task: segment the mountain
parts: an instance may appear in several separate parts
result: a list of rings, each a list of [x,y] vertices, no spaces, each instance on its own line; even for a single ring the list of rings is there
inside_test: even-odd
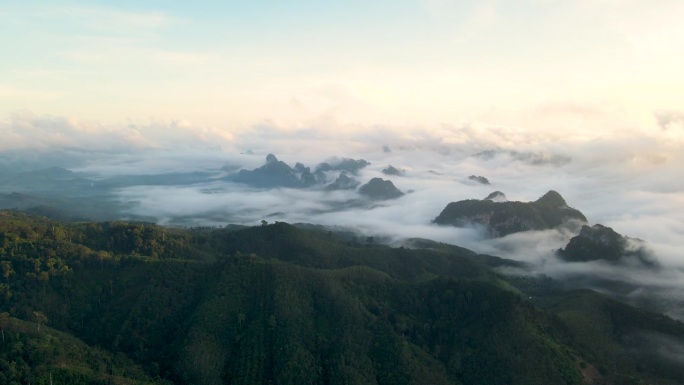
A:
[[[560,258],[568,262],[603,261],[614,264],[637,264],[646,267],[657,267],[657,262],[646,248],[645,244],[642,240],[626,237],[616,232],[612,228],[597,224],[590,227],[586,225],[582,226],[580,233],[571,239],[566,247],[561,249],[557,253]]]
[[[684,384],[684,363],[678,353],[684,350],[684,324],[662,315],[627,305],[590,290],[572,290],[557,295],[539,298],[537,301],[543,309],[555,315],[565,327],[578,353],[578,357],[592,356],[595,361],[591,362],[580,358],[580,366],[586,384],[614,384],[618,385],[647,384]]]
[[[530,277],[504,276],[492,267],[515,265],[513,261],[478,254],[464,248],[423,240],[413,241],[428,248],[397,248],[339,238],[331,231],[299,228],[283,223],[250,227],[172,229],[141,222],[65,223],[0,210],[0,325],[5,339],[0,339],[0,376],[15,376],[1,383],[49,383],[50,372],[63,383],[266,384],[499,384],[526,385],[606,383],[620,385],[651,383],[672,385],[684,382],[684,365],[677,355],[684,339],[684,325],[668,317],[628,306],[591,291],[540,290],[542,282]],[[65,369],[82,376],[60,377]]]
[[[305,166],[305,165],[300,162],[297,162],[293,168],[296,172],[303,173],[309,173],[311,172],[310,168]]]
[[[260,188],[275,188],[279,187],[298,188],[307,188],[318,184],[325,183],[327,178],[326,172],[340,171],[342,173],[349,173],[354,174],[371,163],[362,159],[356,160],[348,158],[334,159],[329,162],[325,162],[318,165],[312,173],[310,168],[299,162],[295,164],[294,169],[282,161],[278,160],[276,156],[272,154],[268,154],[266,158],[266,163],[261,167],[251,170],[242,169],[235,175],[226,179]]]
[[[383,169],[382,172],[383,174],[393,176],[400,176],[404,175],[404,171],[396,168],[394,166],[390,165],[389,166]]]
[[[495,202],[489,199],[481,200],[472,199],[449,203],[433,222],[442,225],[450,225],[460,227],[472,225],[483,225],[492,237],[499,237],[518,232],[532,230],[542,230],[556,228],[571,220],[587,222],[586,217],[579,211],[568,206],[560,194],[552,190],[534,202],[519,202],[515,201]]]
[[[362,158],[357,160],[349,158],[334,158],[326,162],[321,163],[316,166],[315,170],[324,172],[331,171],[342,171],[347,172],[352,174],[356,174],[360,170],[371,164]]]
[[[359,193],[373,200],[385,200],[398,198],[404,195],[404,193],[397,189],[391,181],[380,178],[372,178],[369,182],[363,185],[359,189]]]
[[[505,202],[508,200],[507,199],[504,193],[500,191],[494,191],[484,198],[484,200],[489,200],[495,202]]]
[[[488,185],[490,184],[489,180],[485,177],[481,176],[472,175],[468,177],[468,179],[484,185]]]
[[[0,345],[0,383],[5,384],[33,383],[42,384],[104,384],[108,383],[127,384],[169,384],[169,382],[152,378],[138,365],[125,356],[115,354],[93,347],[70,335],[45,326],[38,322],[24,321],[10,316],[6,313],[0,313],[0,327],[2,333]],[[42,313],[36,312],[35,321],[44,320]]]
[[[342,172],[333,183],[327,185],[325,189],[329,191],[340,190],[353,190],[361,184],[354,178],[348,176],[346,172]]]
[[[48,168],[26,171],[13,174],[0,182],[0,192],[10,193],[15,192],[29,194],[44,194],[53,196],[58,195],[84,196],[100,192],[95,186],[95,182],[83,176],[83,174],[73,172],[67,169],[59,167],[50,167]]]
[[[80,197],[57,197],[52,192],[47,196],[36,196],[13,192],[15,193],[5,194],[0,193],[0,209],[20,210],[34,214],[60,220],[69,221],[77,220],[81,221],[86,220],[105,220],[117,217],[117,211],[122,205],[116,202],[103,202],[95,198],[91,199]]]
[[[249,170],[241,169],[234,178],[235,182],[243,183],[255,187],[263,188],[282,187],[290,187],[292,188],[301,187],[301,182],[294,172],[293,169],[284,162],[278,160],[274,154],[268,154],[266,158],[266,163],[262,166],[253,170]]]

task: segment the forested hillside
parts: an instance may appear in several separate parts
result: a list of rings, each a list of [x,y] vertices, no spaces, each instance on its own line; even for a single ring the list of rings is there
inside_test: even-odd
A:
[[[0,383],[35,384],[163,383],[184,384],[619,384],[681,384],[684,380],[684,364],[674,356],[660,359],[653,344],[654,338],[667,339],[675,346],[684,339],[684,326],[679,322],[615,302],[593,292],[562,292],[538,278],[507,277],[498,273],[493,267],[514,262],[481,255],[459,247],[424,242],[425,249],[393,248],[368,242],[343,241],[331,232],[300,229],[284,223],[245,228],[172,229],[144,223],[117,222],[95,223],[64,223],[4,210],[0,214],[0,327]]]

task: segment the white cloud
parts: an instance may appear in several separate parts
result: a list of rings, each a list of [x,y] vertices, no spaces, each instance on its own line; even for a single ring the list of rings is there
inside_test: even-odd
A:
[[[20,111],[12,114],[5,120],[0,121],[0,134],[7,139],[0,144],[0,150],[42,149],[75,148],[92,151],[119,152],[127,152],[150,148],[166,148],[179,146],[188,147],[213,147],[230,144],[234,136],[230,131],[214,127],[195,127],[185,120],[174,121],[152,120],[144,122],[130,121],[124,125],[109,125],[98,122],[84,121],[78,119],[45,115],[40,116],[28,111]]]

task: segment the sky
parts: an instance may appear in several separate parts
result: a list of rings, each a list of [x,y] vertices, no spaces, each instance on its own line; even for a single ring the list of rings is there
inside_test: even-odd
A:
[[[553,251],[567,244],[574,232],[554,230],[516,234],[499,239],[487,239],[479,229],[440,227],[431,222],[450,201],[483,198],[496,189],[514,201],[533,201],[552,188],[588,217],[589,224],[601,223],[624,235],[644,239],[665,268],[653,274],[595,264],[572,268],[648,284],[668,296],[684,288],[684,174],[684,2],[680,0],[483,0],[270,1],[72,0],[32,1],[0,0],[0,172],[11,172],[20,165],[62,166],[95,178],[199,171],[222,176],[221,167],[255,169],[270,152],[292,166],[298,161],[312,167],[332,156],[363,158],[372,163],[357,176],[361,183],[385,175],[380,171],[390,164],[406,172],[391,180],[406,196],[374,206],[344,207],[358,193],[292,189],[257,190],[218,178],[201,183],[164,186],[134,185],[111,192],[135,214],[155,219],[159,224],[257,224],[263,219],[345,226],[397,242],[414,236],[465,246],[479,252],[533,262],[543,274],[573,276],[571,266],[558,262]],[[674,298],[671,313],[684,320],[681,301]],[[468,175],[486,176],[492,185],[473,184]],[[472,156],[484,150],[497,150],[491,158]]]
[[[229,143],[237,134],[265,124],[286,132],[310,128],[337,133],[362,132],[372,126],[403,133],[418,129],[437,133],[442,127],[470,125],[525,134],[511,142],[562,137],[583,141],[623,132],[679,137],[684,130],[684,15],[684,3],[678,0],[515,0],[495,0],[261,1],[24,1],[4,0],[0,12],[0,46],[3,52],[0,69],[0,124],[12,124],[18,114],[66,120],[92,131],[120,130],[127,126],[146,127],[168,126],[171,131],[185,130],[209,143]]]

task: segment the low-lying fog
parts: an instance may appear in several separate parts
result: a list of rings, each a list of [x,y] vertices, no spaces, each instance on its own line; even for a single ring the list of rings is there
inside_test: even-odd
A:
[[[683,286],[684,228],[683,127],[666,127],[650,130],[579,137],[556,135],[549,139],[535,135],[519,135],[493,128],[449,127],[434,131],[416,130],[395,131],[377,127],[334,134],[329,129],[282,130],[274,126],[262,125],[241,133],[221,136],[212,130],[196,136],[191,129],[177,124],[164,127],[129,127],[126,135],[113,128],[88,131],[56,119],[48,123],[24,118],[33,129],[23,132],[13,116],[0,127],[17,145],[4,145],[0,154],[7,176],[16,164],[39,164],[64,167],[94,181],[118,180],[109,193],[128,207],[122,217],[146,218],[162,224],[188,226],[238,224],[257,225],[261,220],[311,223],[352,228],[369,235],[380,236],[398,244],[403,238],[420,237],[463,246],[479,252],[536,263],[539,271],[556,277],[588,266],[598,274],[611,274],[669,289]],[[449,202],[466,199],[481,199],[497,189],[514,201],[534,201],[549,190],[557,190],[570,206],[583,212],[591,224],[601,223],[626,236],[644,239],[662,265],[670,269],[666,275],[588,265],[559,264],[552,251],[565,246],[575,232],[555,230],[520,233],[497,239],[487,239],[480,229],[436,226],[431,222]],[[355,190],[325,191],[322,185],[306,188],[256,188],[228,180],[241,169],[251,170],[263,165],[269,152],[293,168],[298,161],[311,168],[334,157],[364,159],[371,164],[352,176],[363,184],[375,177],[391,180],[406,195],[394,200],[364,201]],[[53,144],[43,137],[32,149],[30,138],[43,134],[54,134],[61,129],[60,142]],[[403,171],[402,176],[386,175],[381,171],[390,165]],[[472,175],[487,177],[489,186],[467,178]],[[163,184],[151,176],[165,174]],[[164,129],[174,134],[164,140]],[[332,183],[336,175],[329,174],[327,183]],[[187,179],[191,172],[201,173]]]

